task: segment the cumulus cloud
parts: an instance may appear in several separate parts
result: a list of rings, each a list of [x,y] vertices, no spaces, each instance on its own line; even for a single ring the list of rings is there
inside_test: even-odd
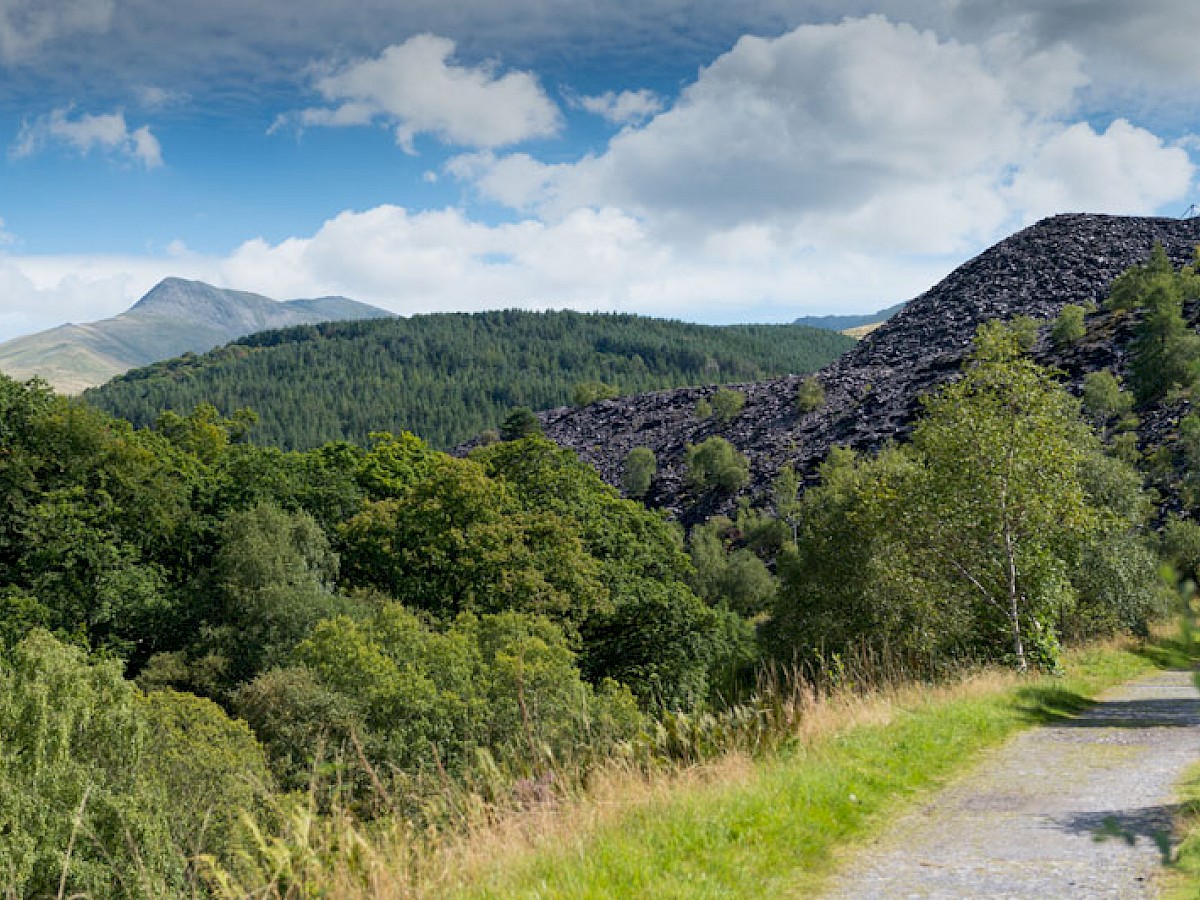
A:
[[[64,146],[85,156],[94,151],[133,161],[149,169],[160,167],[163,163],[161,144],[146,125],[132,130],[128,127],[123,111],[106,114],[82,114],[76,118],[71,118],[70,109],[64,108],[24,123],[15,142],[10,149],[11,155],[18,158],[28,156],[52,145]]]
[[[464,66],[453,63],[454,41],[425,33],[388,48],[378,57],[356,63],[317,78],[316,88],[330,105],[302,110],[299,120],[305,126],[354,126],[382,120],[394,126],[397,142],[408,152],[413,152],[413,139],[426,132],[448,144],[486,148],[502,147],[557,133],[560,123],[559,111],[529,72],[497,73],[494,65]]]
[[[471,183],[481,196],[554,219],[577,208],[610,204],[640,216],[655,233],[685,240],[752,224],[772,229],[793,246],[936,254],[977,246],[1009,222],[1027,218],[1022,207],[1050,212],[1060,200],[1089,201],[1098,212],[1149,209],[1181,195],[1191,178],[1191,165],[1184,154],[1123,123],[1095,137],[1094,145],[1116,160],[1107,172],[1089,165],[1070,173],[1053,163],[1073,145],[1068,121],[1086,79],[1079,54],[1064,45],[1033,50],[1006,35],[978,45],[943,39],[931,32],[875,16],[828,25],[805,25],[777,38],[744,37],[700,73],[672,107],[640,127],[624,128],[601,153],[567,164],[543,164],[526,155],[471,154],[450,161],[447,172]],[[1120,191],[1084,186],[1114,176],[1124,178]],[[1056,199],[1055,172],[1074,180]],[[1015,189],[1014,175],[1030,171]]]
[[[571,105],[603,118],[611,123],[619,125],[639,124],[660,112],[664,105],[662,99],[653,91],[646,89],[633,91],[628,90],[619,93],[609,91],[593,96],[581,96],[569,95],[568,99]]]
[[[338,293],[375,303],[399,313],[504,308],[614,310],[715,321],[789,320],[807,311],[833,308],[873,310],[918,293],[944,272],[946,260],[902,260],[885,270],[858,253],[801,253],[769,231],[744,228],[713,236],[711,244],[694,252],[653,238],[637,218],[612,208],[578,209],[552,223],[530,218],[487,226],[454,209],[415,212],[389,205],[364,211],[344,213],[326,222],[314,235],[271,243],[260,239],[247,242],[219,264],[219,282],[277,297]]]
[[[1077,123],[1056,134],[1039,149],[1035,158],[1015,176],[1011,191],[1028,222],[1053,212],[1102,210],[1107,212],[1138,215],[1151,214],[1165,203],[1185,198],[1193,183],[1194,167],[1185,149],[1166,147],[1158,136],[1118,118],[1101,134],[1086,123]]]
[[[115,8],[115,0],[0,0],[0,62],[11,63],[26,61],[47,43],[61,36],[79,32],[103,32],[110,26]]]
[[[619,311],[713,321],[787,321],[800,314],[838,308],[870,312],[921,291],[944,272],[946,260],[901,261],[885,270],[857,253],[797,254],[770,233],[749,228],[715,235],[710,246],[695,254],[653,239],[637,219],[614,209],[580,209],[552,224],[533,219],[486,226],[454,208],[415,212],[389,205],[335,216],[314,233],[277,242],[251,239],[223,258],[169,250],[163,257],[0,257],[0,340],[70,321],[90,321],[123,311],[164,276],[175,275],[281,298],[339,294],[370,302],[398,313],[509,308]]]

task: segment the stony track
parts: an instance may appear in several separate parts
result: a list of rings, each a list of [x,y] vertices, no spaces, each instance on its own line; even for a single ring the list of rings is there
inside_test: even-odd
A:
[[[855,853],[834,883],[829,898],[1089,898],[1139,898],[1156,896],[1155,879],[1171,852],[1171,821],[1176,810],[1173,788],[1187,766],[1200,760],[1200,698],[1189,673],[1166,673],[1139,680],[1105,694],[1095,706],[1069,722],[1027,730],[989,754],[967,775],[929,798],[920,808],[898,819],[876,843]]]

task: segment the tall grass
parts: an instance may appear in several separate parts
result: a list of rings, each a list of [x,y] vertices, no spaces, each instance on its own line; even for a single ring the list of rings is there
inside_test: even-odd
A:
[[[352,808],[314,790],[289,800],[277,811],[282,829],[253,828],[254,839],[235,867],[205,866],[208,883],[223,898],[398,898],[436,896],[739,896],[808,890],[830,870],[835,850],[869,833],[900,799],[938,781],[1017,728],[1066,716],[1082,708],[1094,692],[1158,665],[1178,664],[1181,658],[1158,642],[1150,648],[1111,644],[1070,653],[1066,678],[1022,678],[1008,671],[972,666],[941,680],[913,680],[904,662],[870,651],[827,660],[819,667],[764,670],[750,698],[721,712],[666,714],[608,761],[562,760],[526,778],[483,764],[465,780],[444,783],[433,808],[417,819],[387,815],[364,821]],[[411,807],[411,799],[388,798],[391,808]]]

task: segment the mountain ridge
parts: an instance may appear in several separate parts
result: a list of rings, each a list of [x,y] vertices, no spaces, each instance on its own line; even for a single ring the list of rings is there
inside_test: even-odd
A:
[[[888,320],[902,309],[906,303],[901,302],[869,314],[847,315],[832,314],[803,316],[792,320],[794,324],[842,332],[870,325],[876,325]]]
[[[65,325],[0,343],[0,371],[20,380],[40,375],[62,393],[79,393],[133,368],[190,352],[201,352],[258,331],[337,320],[391,317],[392,313],[342,297],[331,297],[278,301],[255,293],[218,288],[202,282],[173,277],[164,279],[123,313],[92,323]]]

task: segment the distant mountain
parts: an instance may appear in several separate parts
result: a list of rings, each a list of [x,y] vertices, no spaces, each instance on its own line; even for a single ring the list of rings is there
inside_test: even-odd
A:
[[[247,406],[261,417],[252,439],[296,450],[344,439],[365,444],[371,431],[412,431],[439,447],[450,447],[498,425],[515,406],[544,409],[569,403],[575,387],[590,380],[609,384],[622,394],[687,385],[710,385],[816,370],[855,344],[850,338],[832,332],[788,324],[714,327],[628,315],[508,310],[474,314],[432,314],[370,322],[346,322],[259,333],[200,356],[164,361],[128,373],[84,394],[89,402],[139,425],[151,424],[164,409],[186,412],[207,401],[226,414]]]
[[[859,315],[840,315],[806,316],[795,319],[794,324],[834,331],[845,332],[852,329],[860,329],[866,326],[882,324],[902,309],[906,304],[902,302],[871,314]]]
[[[254,332],[326,321],[392,317],[387,311],[340,297],[278,301],[257,294],[216,288],[201,282],[172,278],[163,280],[124,314],[86,325],[69,324],[0,344],[0,371],[20,380],[40,375],[62,393],[76,393],[106,381],[130,369],[189,352],[203,352]]]

